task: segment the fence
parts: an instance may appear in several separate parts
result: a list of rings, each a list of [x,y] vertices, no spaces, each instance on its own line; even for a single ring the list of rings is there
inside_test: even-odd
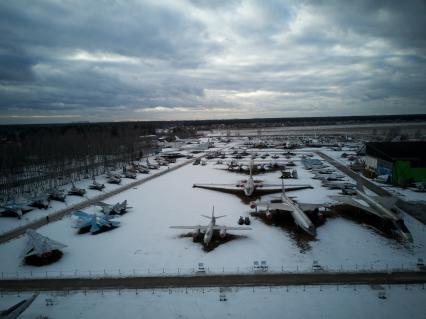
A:
[[[304,274],[323,272],[330,273],[363,273],[422,272],[426,270],[425,266],[417,265],[416,263],[396,265],[382,264],[383,265],[373,264],[338,265],[331,266],[315,264],[314,265],[278,266],[268,266],[261,268],[255,266],[233,267],[210,267],[204,266],[201,268],[197,266],[191,267],[164,268],[122,269],[118,268],[114,269],[100,269],[84,270],[80,269],[68,270],[38,270],[7,272],[1,272],[1,280],[16,279],[40,279],[47,278],[51,279],[58,278],[115,278],[138,277],[154,277],[208,275],[218,275],[222,274],[226,275],[245,274],[277,274],[281,273],[294,274],[298,273]]]

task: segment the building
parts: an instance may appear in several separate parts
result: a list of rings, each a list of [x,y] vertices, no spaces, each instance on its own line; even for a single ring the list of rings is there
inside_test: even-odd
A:
[[[393,184],[404,186],[411,182],[426,182],[426,142],[370,142],[365,144],[365,162],[366,170],[374,172],[377,176],[384,175],[388,175]]]

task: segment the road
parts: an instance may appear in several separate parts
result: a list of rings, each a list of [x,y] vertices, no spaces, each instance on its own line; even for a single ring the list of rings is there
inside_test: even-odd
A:
[[[426,282],[426,271],[408,271],[406,272],[321,272],[299,273],[271,273],[249,274],[208,275],[178,276],[140,277],[111,278],[87,279],[86,278],[50,279],[44,279],[0,280],[0,291],[51,291],[74,290],[119,289],[134,288],[142,289],[163,288],[192,287],[260,286],[310,285],[331,284],[417,284]]]
[[[331,157],[319,151],[315,151],[318,155],[345,174],[352,178],[356,181],[360,183],[373,192],[381,196],[393,196],[392,194],[352,170],[346,166],[340,163]],[[425,205],[415,203],[411,203],[401,199],[397,199],[396,206],[401,209],[405,212],[413,217],[426,226],[426,212]]]
[[[112,196],[147,182],[153,179],[175,170],[190,163],[194,161],[194,159],[190,159],[172,167],[169,169],[163,170],[157,173],[155,173],[141,180],[136,181],[120,187],[114,190],[107,193],[103,193],[100,195],[77,204],[70,206],[66,208],[53,213],[49,215],[49,223],[57,221],[70,214],[76,210],[82,209],[88,206],[92,205],[97,202],[102,201]],[[14,229],[8,232],[4,233],[0,235],[0,244],[8,241],[25,233],[28,228],[35,229],[40,228],[48,223],[45,216],[41,218],[36,220],[23,226]]]

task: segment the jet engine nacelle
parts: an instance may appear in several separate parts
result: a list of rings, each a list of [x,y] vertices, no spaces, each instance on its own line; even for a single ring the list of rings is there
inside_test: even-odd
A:
[[[251,209],[255,209],[257,206],[256,202],[252,201],[251,203],[250,201],[250,207]]]
[[[268,209],[265,214],[267,218],[267,219],[271,220],[273,216],[273,215]]]
[[[200,229],[198,228],[197,228],[193,230],[192,235],[193,238],[197,238],[198,237],[200,233]]]
[[[219,234],[221,238],[224,238],[226,235],[226,231],[227,230],[224,229],[220,230]]]

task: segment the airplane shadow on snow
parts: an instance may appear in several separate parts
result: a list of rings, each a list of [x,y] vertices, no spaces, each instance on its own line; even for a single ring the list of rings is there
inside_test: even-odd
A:
[[[212,239],[208,246],[203,245],[203,234],[201,234],[195,238],[194,239],[192,235],[192,233],[187,233],[185,234],[179,235],[180,238],[192,238],[194,243],[198,243],[203,246],[203,249],[205,252],[209,252],[213,250],[222,244],[224,244],[231,241],[236,240],[247,238],[249,237],[245,235],[225,234],[227,235],[223,238],[219,237],[221,236],[214,235]]]

